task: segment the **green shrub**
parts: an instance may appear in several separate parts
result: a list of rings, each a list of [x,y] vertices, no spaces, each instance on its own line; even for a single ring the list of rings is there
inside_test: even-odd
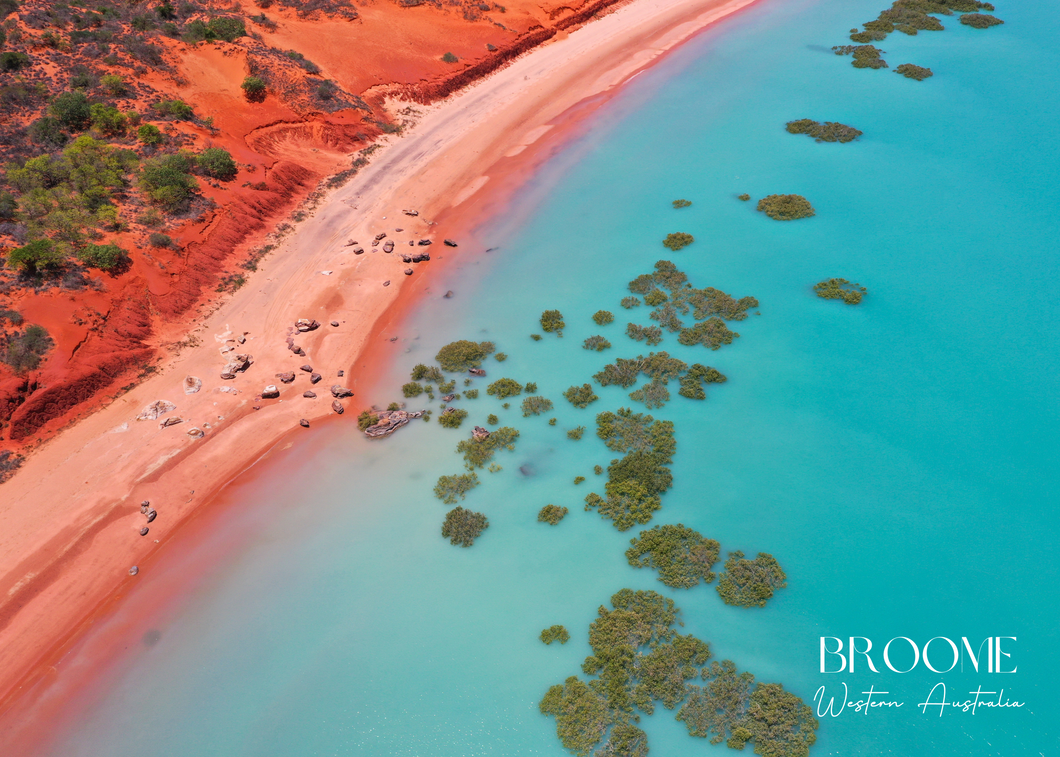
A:
[[[475,541],[489,525],[488,520],[485,515],[459,507],[457,507],[448,513],[441,531],[443,538],[448,538],[451,544],[466,547],[472,546]]]
[[[978,29],[983,29],[998,25],[1003,24],[1003,20],[991,15],[974,13],[968,13],[960,16],[960,23]]]
[[[435,366],[427,366],[423,364],[418,364],[412,369],[411,378],[415,381],[421,381],[439,383],[443,383],[444,377],[440,369]]]
[[[174,246],[174,240],[168,235],[163,233],[153,232],[149,236],[149,244],[154,247],[163,248],[170,248]]]
[[[603,310],[598,310],[592,317],[593,321],[600,326],[606,325],[612,323],[614,320],[614,314],[609,311]]]
[[[244,22],[241,19],[229,17],[216,17],[211,19],[207,22],[206,27],[211,39],[220,39],[228,42],[232,42],[241,37],[246,35],[246,30]]]
[[[810,119],[800,119],[786,123],[786,130],[793,134],[806,134],[819,142],[839,142],[844,143],[852,141],[863,134],[860,130],[837,122],[817,122]]]
[[[63,130],[62,124],[55,117],[44,116],[32,122],[29,127],[28,131],[31,141],[50,149],[59,148],[68,142],[68,136]]]
[[[921,67],[913,64],[902,64],[896,67],[895,72],[904,76],[918,81],[922,81],[934,75],[930,68]]]
[[[645,304],[651,307],[655,307],[665,302],[669,299],[665,293],[656,288],[646,294],[644,300]]]
[[[542,313],[540,320],[542,328],[546,333],[561,332],[565,325],[561,312],[557,310],[547,310]]]
[[[770,195],[758,201],[757,210],[776,220],[787,221],[811,217],[815,215],[814,209],[806,198],[796,194],[787,194],[785,195]]]
[[[528,394],[532,394],[538,392],[538,387],[536,382],[528,382],[524,387],[524,391]]]
[[[193,108],[186,103],[180,100],[165,100],[154,104],[150,107],[157,113],[160,118],[166,118],[176,120],[192,120],[194,116]]]
[[[611,347],[611,343],[605,337],[598,335],[594,335],[584,340],[583,345],[584,349],[596,351],[602,351]]]
[[[417,397],[423,393],[424,389],[422,385],[416,382],[410,382],[402,385],[402,394],[407,398]]]
[[[558,640],[561,644],[565,644],[570,638],[569,632],[561,625],[554,625],[541,631],[540,638],[542,642],[548,645]],[[564,514],[567,508],[563,508]],[[546,507],[552,507],[551,505]],[[555,523],[550,524],[555,525]]]
[[[250,102],[261,102],[265,100],[267,93],[267,87],[265,82],[257,76],[247,76],[241,85],[246,99]]]
[[[626,309],[630,309],[638,307],[642,304],[640,299],[636,297],[630,296],[622,299],[620,303],[622,307]]]
[[[475,399],[478,397],[479,389],[468,389],[464,392],[464,396],[468,399]]]
[[[163,140],[162,132],[153,124],[142,124],[137,131],[137,136],[140,142],[146,145],[153,146],[161,144]]]
[[[504,352],[499,352],[494,355],[495,359],[499,362],[504,362],[508,356]]]
[[[28,55],[22,52],[8,51],[0,53],[0,71],[5,72],[15,72],[29,66],[31,61]]]
[[[363,410],[358,417],[358,427],[362,432],[377,422],[377,414],[370,410]]]
[[[451,52],[446,52],[441,58],[442,61],[448,63],[456,63],[459,59]]]
[[[482,439],[471,438],[460,441],[457,446],[457,451],[462,454],[465,460],[465,467],[470,471],[485,467],[491,460],[496,451],[502,448],[513,451],[519,434],[518,430],[510,427],[500,427],[491,433],[489,437]]]
[[[594,392],[591,384],[585,383],[580,387],[576,386],[572,386],[565,391],[563,395],[571,404],[578,408],[584,408],[600,398]]]
[[[112,106],[97,103],[90,106],[90,110],[92,127],[101,134],[107,136],[121,136],[125,134],[128,126],[128,118]]]
[[[754,560],[744,559],[744,552],[737,551],[731,553],[725,564],[726,572],[721,575],[717,591],[726,604],[745,607],[764,607],[768,599],[772,597],[775,589],[786,587],[786,575],[772,555],[760,552]]]
[[[226,149],[214,147],[205,149],[196,159],[199,169],[211,177],[225,181],[229,181],[235,178],[238,172],[238,168],[230,153]]]
[[[106,271],[110,271],[122,265],[128,261],[128,256],[125,250],[115,244],[89,244],[77,252],[78,259],[87,266]]]
[[[694,238],[691,234],[680,232],[682,233],[672,233],[667,235],[663,242],[664,246],[674,251],[680,250],[694,242]]]
[[[531,334],[531,339],[535,341],[540,341],[542,338],[542,336],[538,334]]]
[[[632,323],[627,324],[626,335],[635,341],[645,341],[651,346],[658,345],[662,340],[662,330],[658,327],[653,326],[649,327],[645,327]]]
[[[499,418],[494,414],[490,414],[487,418],[487,425],[497,425],[499,422]]]
[[[713,350],[719,349],[721,345],[731,344],[734,338],[739,337],[739,333],[731,331],[719,317],[713,317],[681,331],[678,339],[679,343],[686,346],[700,344]]]
[[[530,396],[523,399],[521,406],[523,417],[528,417],[532,415],[539,415],[552,409],[554,404],[550,399],[540,396]]]
[[[446,504],[455,504],[458,498],[463,500],[469,491],[479,485],[480,481],[474,472],[466,474],[456,474],[449,476],[440,476],[434,490],[434,495]]]
[[[49,112],[59,123],[64,128],[71,131],[80,131],[86,129],[91,123],[92,116],[91,111],[91,106],[87,97],[83,92],[76,91],[62,93],[54,98],[48,108]]]
[[[484,346],[491,344],[486,342],[477,343],[466,340],[459,340],[443,346],[436,356],[436,360],[441,364],[442,370],[450,372],[463,372],[475,367],[479,367],[484,359],[493,350],[489,350]]]
[[[749,194],[745,193],[743,194],[738,195],[738,199],[742,201],[748,201],[752,198]]]
[[[664,383],[657,381],[651,381],[628,395],[632,400],[643,403],[647,408],[651,409],[663,407],[670,398],[670,394],[668,389]]]
[[[692,202],[686,199],[673,200],[672,205],[675,209],[679,209],[688,207],[692,205]]]
[[[638,537],[631,540],[632,545],[625,553],[630,565],[637,568],[652,568],[659,572],[659,580],[671,588],[692,588],[702,582],[710,584],[716,576],[711,569],[719,556],[719,542],[706,538],[694,530],[678,524],[657,526],[649,530],[642,531]]]
[[[17,373],[21,374],[35,369],[39,366],[42,356],[48,352],[54,344],[47,331],[41,326],[35,324],[29,326],[23,331],[8,335],[3,346],[2,361],[8,365]]]
[[[198,186],[195,178],[191,175],[192,163],[191,157],[184,153],[162,155],[145,160],[142,165],[139,177],[140,188],[147,194],[151,201],[171,211],[176,211],[185,206]]]
[[[449,407],[437,417],[440,425],[447,428],[459,428],[463,421],[468,415],[468,411],[466,410]]]
[[[511,378],[502,378],[490,384],[487,388],[487,394],[491,396],[495,396],[501,399],[521,394],[523,390],[523,386]]]
[[[128,94],[129,89],[125,80],[122,76],[113,74],[105,74],[100,81],[100,85],[106,93],[114,97],[122,97]]]
[[[567,431],[567,435],[568,439],[575,440],[580,440],[583,436],[585,430],[585,426],[579,426],[575,428]]]
[[[52,241],[48,239],[38,239],[28,243],[22,247],[13,249],[7,256],[7,265],[24,273],[31,274],[43,269],[53,269],[62,265],[65,261],[65,257]]]
[[[856,283],[852,284],[848,280],[840,278],[833,278],[814,285],[813,289],[817,296],[824,299],[840,299],[848,305],[855,305],[860,303],[867,289]]]
[[[540,523],[541,521],[553,526],[558,524],[569,512],[568,508],[550,504],[543,507],[539,512],[537,519]],[[542,640],[548,645],[551,641],[545,641],[545,632],[542,632]],[[567,637],[562,639],[560,643],[565,643],[569,638],[569,634]],[[562,626],[557,627],[562,629]],[[558,628],[554,626],[551,628]]]

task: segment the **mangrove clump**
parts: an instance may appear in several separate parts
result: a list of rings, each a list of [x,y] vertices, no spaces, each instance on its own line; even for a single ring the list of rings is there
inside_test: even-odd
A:
[[[725,571],[721,576],[716,590],[726,604],[745,607],[764,607],[767,600],[773,596],[775,589],[786,587],[786,575],[774,557],[766,553],[761,553],[753,560],[745,559],[742,551],[731,552],[725,564]]]
[[[676,233],[671,233],[667,235],[663,242],[664,246],[674,251],[680,250],[694,242],[694,237],[687,233],[680,232]]]
[[[553,526],[557,525],[569,512],[568,508],[549,504],[540,509],[537,519],[538,521],[547,523]]]
[[[960,23],[978,29],[985,29],[994,26],[1004,24],[1003,20],[991,15],[975,13],[968,13],[960,16]]]
[[[731,344],[734,338],[739,337],[739,333],[730,330],[721,318],[713,317],[694,326],[682,330],[678,338],[679,343],[686,346],[700,344],[713,350],[719,349],[721,345]]]
[[[463,409],[459,409],[448,407],[438,417],[438,421],[441,426],[448,428],[459,428],[468,415],[468,411]]]
[[[478,343],[466,340],[458,340],[443,346],[436,356],[436,360],[440,363],[442,370],[449,372],[464,372],[472,368],[479,367],[486,356],[492,352],[493,344],[488,342]],[[414,374],[413,379],[418,380]]]
[[[811,119],[800,119],[786,123],[786,130],[793,134],[805,134],[813,138],[818,142],[837,142],[844,143],[852,141],[863,134],[859,129],[836,122],[818,122]]]
[[[510,378],[502,378],[490,384],[487,388],[487,394],[502,399],[521,394],[523,389],[521,384]]]
[[[629,296],[622,299],[620,303],[622,307],[626,309],[630,309],[638,307],[642,304],[640,298]]]
[[[583,343],[583,348],[588,350],[597,351],[602,351],[611,347],[611,343],[604,337],[600,335],[595,335],[587,338]]]
[[[529,396],[524,399],[521,404],[522,413],[524,417],[528,417],[532,415],[538,415],[553,409],[553,402],[549,399],[542,396]]]
[[[571,429],[566,432],[568,439],[575,440],[580,440],[583,436],[585,430],[585,426],[578,426],[577,428]]]
[[[860,303],[863,297],[867,292],[866,288],[856,283],[852,283],[842,278],[834,278],[822,281],[814,285],[813,289],[817,296],[824,299],[840,299],[848,305],[855,305]]]
[[[922,81],[934,75],[931,69],[911,64],[902,64],[896,67],[895,72],[904,76],[918,81]]]
[[[462,500],[470,490],[478,486],[480,482],[476,474],[472,472],[467,474],[457,474],[439,477],[438,481],[434,489],[434,494],[446,504],[456,504],[458,498]]]
[[[547,645],[551,645],[554,641],[558,641],[563,644],[570,640],[570,635],[563,625],[554,625],[541,631],[540,637],[541,641]]]
[[[542,328],[546,333],[561,332],[565,325],[562,314],[559,310],[547,310],[542,313],[540,320]]]
[[[598,325],[603,326],[612,323],[614,320],[614,315],[612,312],[604,310],[598,310],[592,317],[593,321]]]
[[[565,391],[563,395],[571,404],[578,408],[584,408],[600,398],[594,392],[591,384],[585,383],[580,387],[576,386],[572,386]]]
[[[457,446],[457,451],[463,455],[465,460],[465,467],[470,471],[485,467],[491,460],[495,452],[502,448],[514,450],[515,442],[520,434],[516,429],[509,427],[501,427],[494,431],[487,437],[483,439],[474,438],[462,440]]]
[[[692,202],[686,199],[679,199],[672,201],[673,208],[678,209],[689,207],[692,205]]]
[[[458,506],[449,512],[446,517],[441,532],[443,537],[449,539],[451,544],[466,547],[472,546],[474,542],[489,525],[488,520],[483,514],[468,510]]]
[[[704,537],[696,531],[679,524],[658,526],[641,532],[640,536],[631,540],[632,545],[625,553],[630,566],[641,568],[653,568],[659,572],[659,580],[671,588],[692,588],[701,582],[712,583],[716,574],[711,570],[719,555],[719,542]]]
[[[649,346],[654,346],[659,344],[662,340],[662,331],[659,327],[653,326],[646,327],[631,323],[627,324],[626,335],[635,341],[646,341]]]
[[[788,194],[784,195],[770,195],[760,200],[757,205],[757,209],[775,220],[788,221],[811,217],[815,215],[814,209],[806,198],[796,194]]]

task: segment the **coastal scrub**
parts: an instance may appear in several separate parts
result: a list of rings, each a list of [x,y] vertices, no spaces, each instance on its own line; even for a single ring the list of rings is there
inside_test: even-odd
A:
[[[470,490],[478,486],[480,482],[476,474],[472,472],[467,474],[456,474],[448,476],[440,476],[434,490],[434,494],[446,504],[456,504],[458,498],[462,500]]]
[[[485,515],[458,506],[448,513],[443,524],[441,532],[442,536],[449,539],[451,544],[466,547],[472,546],[475,541],[489,525],[488,520]]]
[[[814,285],[813,290],[818,297],[825,299],[839,299],[849,305],[855,305],[860,303],[867,289],[859,284],[850,282],[842,278],[834,278],[822,281]]]
[[[540,637],[541,641],[547,645],[551,645],[554,641],[558,641],[563,644],[570,640],[570,635],[566,628],[562,625],[554,625],[541,631]]]
[[[786,587],[786,575],[776,560],[772,555],[760,552],[754,560],[745,559],[743,551],[731,552],[725,564],[725,571],[721,576],[716,590],[726,604],[745,607],[764,607],[768,599],[772,597],[775,589]]]
[[[464,372],[472,368],[479,367],[484,359],[495,350],[492,342],[484,342],[478,343],[467,340],[459,340],[450,343],[441,348],[435,358],[441,366],[442,370],[449,372]],[[413,375],[414,381],[418,378]]]
[[[815,215],[814,209],[805,197],[793,194],[769,195],[758,202],[757,209],[775,220],[788,221],[811,217]]]
[[[538,521],[547,523],[553,526],[557,525],[569,512],[568,508],[557,506],[549,503],[540,510],[537,519]]]
[[[719,542],[703,537],[700,533],[681,524],[673,525],[668,524],[642,531],[638,537],[631,540],[631,546],[626,552],[627,560],[631,566],[639,568],[651,568],[659,571],[659,580],[671,588],[692,588],[701,582],[712,583],[716,576],[711,569],[719,557]]]
[[[805,134],[815,139],[816,142],[837,142],[844,143],[852,141],[863,134],[859,129],[836,122],[818,122],[811,119],[800,119],[786,123],[786,130],[793,134]]]
[[[690,234],[682,232],[672,233],[667,235],[663,242],[664,246],[674,251],[680,250],[694,242],[694,237]]]

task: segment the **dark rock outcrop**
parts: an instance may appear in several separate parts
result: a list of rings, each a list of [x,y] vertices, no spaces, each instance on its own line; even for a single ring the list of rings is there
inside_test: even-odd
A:
[[[335,413],[340,415],[344,413],[344,409],[341,403],[337,399],[333,401],[331,407]]]
[[[269,399],[278,398],[280,394],[278,387],[275,385],[266,385],[261,394],[262,399]]]
[[[279,379],[283,383],[288,384],[294,382],[296,375],[292,372],[283,372],[281,373],[275,374],[275,377]]]
[[[443,243],[447,246],[455,248],[459,246],[458,245],[454,240],[446,238]]]
[[[337,384],[331,386],[331,392],[336,399],[338,399],[353,396],[353,392],[347,388]]]

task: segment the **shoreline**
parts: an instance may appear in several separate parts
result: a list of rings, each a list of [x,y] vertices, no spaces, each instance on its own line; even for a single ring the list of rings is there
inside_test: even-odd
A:
[[[299,434],[298,417],[331,422],[327,386],[340,382],[358,395],[344,405],[355,414],[380,381],[390,330],[430,293],[430,267],[405,277],[400,261],[381,253],[354,257],[343,244],[351,236],[367,248],[373,234],[405,227],[398,239],[456,237],[461,249],[431,248],[442,255],[467,255],[473,227],[500,211],[526,179],[629,79],[715,21],[752,4],[755,0],[687,0],[675,3],[635,0],[601,19],[545,45],[436,106],[415,106],[426,112],[408,136],[392,140],[349,184],[336,190],[264,263],[246,285],[195,329],[210,348],[248,331],[245,349],[256,357],[254,367],[225,384],[241,394],[217,393],[224,358],[203,345],[172,358],[162,372],[64,432],[35,453],[2,491],[11,502],[0,510],[0,714],[11,707],[41,679],[90,625],[112,610],[128,586],[130,565],[148,565],[162,554],[171,533],[204,515],[221,490]],[[281,388],[281,400],[249,401],[280,370],[296,371],[304,361],[325,375],[315,401],[300,398],[307,381]],[[154,421],[132,421],[138,410],[156,399],[170,399],[186,422],[160,431]],[[298,317],[318,318],[325,326],[298,338],[308,357],[296,357],[286,350],[284,336]],[[159,513],[148,538],[139,537],[139,500],[148,498]],[[185,396],[179,386],[185,374],[201,377],[203,389]],[[192,441],[185,430],[209,422],[206,438]],[[400,215],[403,208],[418,208],[418,219]],[[602,62],[620,61],[604,70]]]

